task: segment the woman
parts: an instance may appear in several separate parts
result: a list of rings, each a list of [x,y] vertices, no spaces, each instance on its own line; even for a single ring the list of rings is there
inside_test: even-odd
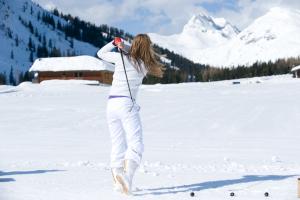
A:
[[[108,62],[115,64],[115,73],[114,71],[112,86],[110,90],[109,98],[107,108],[107,119],[112,143],[111,160],[111,165],[112,173],[115,185],[115,189],[120,189],[123,193],[127,194],[131,193],[132,180],[136,170],[141,162],[143,150],[143,142],[142,127],[139,114],[140,107],[135,102],[138,90],[144,77],[149,74],[159,77],[163,77],[163,67],[156,59],[155,54],[151,45],[151,41],[148,35],[144,34],[139,34],[133,39],[131,47],[129,49],[125,49],[124,44],[120,38],[115,38],[115,40],[109,43],[99,50],[97,54],[100,58]],[[118,47],[119,52],[111,52],[116,47]],[[125,65],[126,71],[123,69]]]

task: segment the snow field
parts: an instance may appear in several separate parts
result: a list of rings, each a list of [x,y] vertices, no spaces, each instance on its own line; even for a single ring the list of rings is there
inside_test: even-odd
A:
[[[48,81],[41,84],[24,83],[16,87],[0,86],[0,136],[1,140],[0,151],[0,199],[8,200],[99,199],[181,199],[190,199],[190,192],[195,191],[195,199],[265,199],[264,194],[267,190],[270,194],[269,199],[297,199],[297,178],[300,174],[299,120],[300,114],[300,107],[298,102],[300,81],[288,75],[267,77],[237,80],[242,83],[234,86],[231,81],[225,81],[206,83],[192,83],[165,85],[141,86],[138,101],[142,108],[141,115],[144,131],[145,152],[142,164],[136,175],[134,196],[126,197],[113,191],[109,164],[110,142],[105,116],[105,111],[109,87],[85,85],[77,81]],[[230,192],[234,192],[236,196],[230,197]]]

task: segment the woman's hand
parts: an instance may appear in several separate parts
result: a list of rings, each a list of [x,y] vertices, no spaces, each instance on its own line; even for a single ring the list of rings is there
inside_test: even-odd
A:
[[[119,43],[118,42],[117,46],[119,49],[123,49],[124,47],[124,46],[123,42]]]
[[[115,37],[114,40],[113,44],[120,49],[123,49],[124,47],[123,40],[119,37]]]

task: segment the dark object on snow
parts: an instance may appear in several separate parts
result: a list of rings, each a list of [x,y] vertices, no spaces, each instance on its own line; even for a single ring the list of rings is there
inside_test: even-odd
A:
[[[298,178],[298,198],[300,198],[300,178]]]
[[[234,197],[232,196],[235,196],[235,194],[236,193],[232,192],[231,191],[230,196]]]
[[[233,81],[232,83],[233,85],[240,84],[240,81]]]
[[[192,191],[190,194],[191,197],[194,197],[195,195],[194,191],[193,193]]]
[[[265,197],[268,197],[269,195],[268,191],[267,193],[266,191],[264,194]]]

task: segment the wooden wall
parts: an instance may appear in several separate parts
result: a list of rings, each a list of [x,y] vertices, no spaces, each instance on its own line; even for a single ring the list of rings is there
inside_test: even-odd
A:
[[[107,71],[70,71],[56,72],[52,72],[48,71],[50,72],[38,72],[38,82],[40,82],[46,80],[54,80],[52,79],[67,80],[73,79],[82,80],[96,80],[100,82],[101,83],[108,84],[112,84],[113,74],[113,72]]]

